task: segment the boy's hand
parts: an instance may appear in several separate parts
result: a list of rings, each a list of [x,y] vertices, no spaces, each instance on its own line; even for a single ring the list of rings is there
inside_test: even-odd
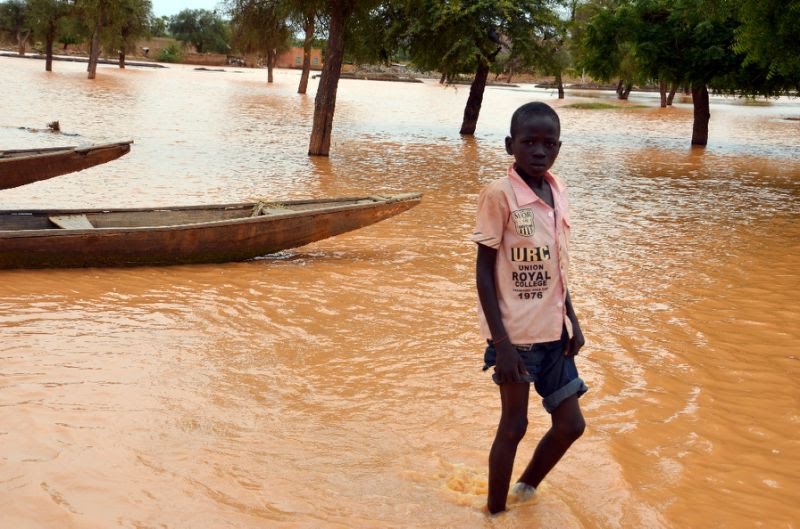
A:
[[[508,342],[505,342],[496,346],[496,362],[495,369],[496,381],[498,384],[527,382],[529,374],[521,357],[514,346]]]
[[[580,350],[585,344],[585,340],[584,336],[582,332],[578,326],[573,326],[573,335],[568,341],[564,351],[564,356],[576,356]]]

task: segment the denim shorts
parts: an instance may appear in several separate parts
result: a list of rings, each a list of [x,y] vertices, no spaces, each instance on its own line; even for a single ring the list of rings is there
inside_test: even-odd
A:
[[[524,346],[516,345],[517,350],[524,362],[529,375],[526,382],[533,383],[537,392],[542,398],[542,403],[547,412],[551,413],[566,399],[574,395],[581,396],[589,390],[578,374],[574,356],[564,356],[564,350],[569,339],[565,328],[560,340]],[[496,350],[490,340],[484,354],[484,372],[496,364]],[[492,379],[497,383],[496,373]]]

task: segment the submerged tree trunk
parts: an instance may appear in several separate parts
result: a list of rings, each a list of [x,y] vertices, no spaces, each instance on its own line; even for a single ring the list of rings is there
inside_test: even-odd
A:
[[[122,42],[121,47],[119,50],[119,69],[125,69],[126,65],[126,50],[130,32],[127,28],[123,28],[121,32],[121,38]]]
[[[30,35],[30,31],[24,31],[18,30],[16,34],[17,41],[18,47],[18,53],[20,56],[24,56],[26,52],[27,42]]]
[[[343,59],[345,39],[344,35],[345,29],[344,27],[347,11],[340,0],[330,0],[330,10],[329,32],[327,44],[327,52],[315,100],[313,123],[308,154],[314,156],[329,156],[336,97]]]
[[[512,79],[515,73],[515,69],[514,64],[509,64],[507,70],[507,74],[508,76],[506,82],[511,85]]]
[[[298,89],[299,94],[306,94],[309,77],[311,61],[311,53],[313,38],[315,30],[315,17],[312,15],[305,18],[304,30],[305,32],[302,71]]]
[[[97,64],[99,56],[99,37],[101,26],[99,20],[95,25],[94,31],[92,36],[89,60],[87,68],[88,74],[88,79],[95,79],[96,75]]]
[[[273,72],[274,65],[276,60],[276,53],[274,49],[271,49],[267,51],[266,63],[267,62],[267,83],[273,83],[274,79]]]
[[[617,92],[619,100],[628,100],[630,93],[632,89],[632,82],[626,82],[623,87],[619,87]]]
[[[460,134],[465,135],[473,135],[476,128],[489,71],[489,66],[496,58],[502,48],[498,46],[495,51],[486,57],[479,57],[478,65],[474,79],[470,87],[470,91],[464,112]]]
[[[661,108],[666,108],[667,104],[667,84],[665,80],[661,79],[659,81],[660,105]]]
[[[51,72],[52,70],[54,41],[55,41],[56,28],[54,23],[49,23],[46,36],[46,47],[45,52],[46,60],[45,67],[46,71]]]
[[[667,104],[668,106],[672,106],[674,98],[675,95],[678,88],[678,83],[674,81],[671,85],[670,90],[667,96]]]
[[[707,86],[703,83],[698,86],[692,85],[692,93],[694,116],[692,138],[691,145],[706,146],[708,139],[708,126],[710,118],[710,111],[709,96]]]
[[[558,97],[559,99],[563,99],[565,98],[565,94],[562,75],[562,73],[559,69],[555,76],[555,80],[557,85],[558,91]]]
[[[470,91],[464,112],[460,134],[465,135],[473,135],[476,129],[478,119],[489,71],[489,66],[484,60],[480,60],[476,72],[475,77],[470,87]]]

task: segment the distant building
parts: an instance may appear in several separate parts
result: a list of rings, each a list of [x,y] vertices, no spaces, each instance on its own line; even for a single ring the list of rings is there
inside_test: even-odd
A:
[[[294,47],[289,50],[279,55],[276,61],[276,67],[281,68],[302,68],[304,49],[299,47]],[[316,48],[312,48],[311,53],[311,69],[316,70],[321,70],[323,65],[321,49]]]

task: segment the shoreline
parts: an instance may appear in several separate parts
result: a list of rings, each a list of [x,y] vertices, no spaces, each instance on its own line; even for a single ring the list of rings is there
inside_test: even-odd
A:
[[[24,56],[14,52],[0,51],[0,57],[4,57],[28,59],[46,60],[46,55],[38,53],[26,53]],[[88,63],[89,61],[88,57],[82,56],[75,56],[53,55],[52,61]],[[162,64],[154,62],[144,62],[137,60],[129,61],[125,60],[125,66],[159,68],[169,68]],[[119,61],[100,57],[97,64],[115,65],[119,65]]]

